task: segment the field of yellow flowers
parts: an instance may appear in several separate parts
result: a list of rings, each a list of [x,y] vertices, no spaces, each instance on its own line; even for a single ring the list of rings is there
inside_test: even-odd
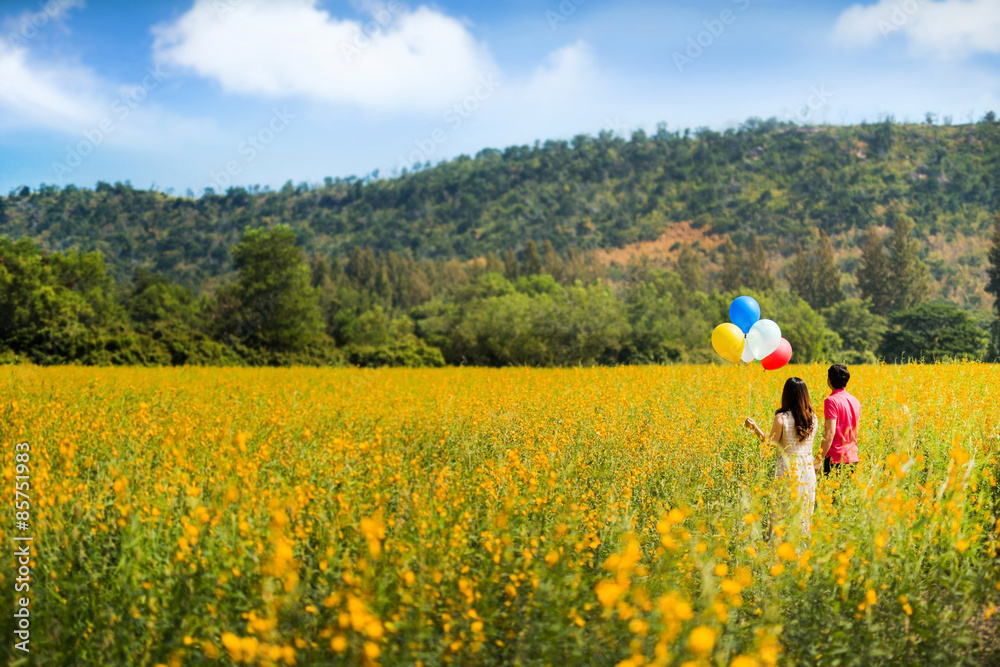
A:
[[[863,401],[861,463],[853,477],[820,481],[811,535],[802,535],[797,521],[776,521],[777,536],[767,542],[772,503],[791,492],[772,480],[776,456],[741,427],[747,413],[767,425],[786,377],[795,373],[807,380],[818,408],[826,394],[825,366],[792,366],[776,373],[707,366],[540,370],[162,369],[0,368],[0,441],[10,518],[0,523],[3,544],[14,544],[14,443],[29,442],[33,541],[30,655],[16,651],[8,612],[0,655],[12,664],[67,665],[721,665],[997,664],[1000,659],[1000,560],[999,555],[1000,366],[966,365],[856,367],[849,389]],[[14,610],[14,558],[0,573],[3,609]]]

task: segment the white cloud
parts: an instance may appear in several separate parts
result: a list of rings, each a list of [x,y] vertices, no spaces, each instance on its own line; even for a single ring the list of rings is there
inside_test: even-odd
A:
[[[86,5],[85,0],[49,0],[42,5],[42,10],[49,14],[55,19],[61,19],[68,10],[75,8],[83,9]]]
[[[84,0],[49,0],[39,4],[37,10],[25,11],[15,17],[8,17],[3,20],[5,35],[12,45],[23,45],[24,41],[31,39],[52,22],[61,20],[70,9],[86,7]]]
[[[833,38],[835,42],[848,47],[869,47],[886,37],[896,34],[905,35],[911,50],[914,54],[947,57],[962,57],[977,53],[1000,53],[1000,0],[880,0],[876,5],[853,5],[841,14],[833,30]]]
[[[37,10],[26,11],[3,19],[3,32],[0,36],[0,110],[0,128],[14,126],[46,127],[61,130],[73,130],[94,119],[100,109],[93,92],[97,81],[88,69],[72,64],[44,62],[32,57],[30,47],[33,40],[62,20],[70,9],[84,7],[84,0],[49,0],[38,4]]]
[[[618,100],[608,89],[607,82],[600,72],[592,50],[586,42],[580,41],[555,50],[523,80],[504,81],[495,102],[484,106],[483,121],[503,136],[519,141],[564,135],[567,126],[578,125],[600,128],[606,125],[608,105],[617,106]]]
[[[22,125],[46,127],[64,130],[78,129],[82,125],[93,121],[99,112],[99,106],[90,92],[94,84],[93,76],[83,68],[35,62],[30,59],[27,49],[10,47],[0,41],[0,109],[4,109],[2,125]]]
[[[596,64],[592,51],[585,42],[580,41],[556,50],[549,55],[545,64],[538,67],[521,93],[528,99],[555,101],[581,92],[592,83]]]
[[[367,1],[361,5],[372,12],[373,20],[364,22],[337,18],[317,7],[317,0],[197,0],[192,8],[174,22],[154,27],[154,58],[161,63],[191,69],[202,77],[216,80],[226,92],[275,97],[300,96],[330,103],[352,105],[379,110],[436,110],[453,98],[468,94],[480,77],[497,71],[485,46],[478,43],[459,20],[423,6],[411,12],[395,2],[379,7]]]

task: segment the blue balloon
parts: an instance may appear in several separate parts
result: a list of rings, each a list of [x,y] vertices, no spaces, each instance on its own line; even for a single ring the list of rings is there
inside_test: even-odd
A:
[[[731,322],[741,329],[746,335],[755,323],[760,319],[760,307],[757,301],[751,297],[745,296],[740,296],[732,302],[729,311]]]

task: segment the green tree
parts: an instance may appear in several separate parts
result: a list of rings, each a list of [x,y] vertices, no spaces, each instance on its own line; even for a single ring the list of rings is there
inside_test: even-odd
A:
[[[561,287],[548,275],[522,277],[513,291],[505,280],[492,274],[470,283],[473,299],[463,299],[468,293],[459,292],[450,300],[434,300],[415,311],[418,334],[431,345],[440,348],[449,363],[493,366],[516,365],[542,366],[607,364],[616,362],[629,329],[624,309],[610,287],[597,283],[587,286]]]
[[[909,361],[919,361],[932,362],[955,359],[978,359],[982,357],[988,335],[977,326],[975,321],[969,314],[951,303],[926,303],[895,314],[890,320],[890,327],[883,340],[879,352],[886,360],[894,362]]]
[[[881,158],[886,156],[892,148],[894,142],[893,129],[893,124],[890,119],[886,120],[876,125],[874,130],[869,139],[869,145],[874,155]]]
[[[705,349],[715,323],[713,314],[709,312],[705,295],[688,289],[682,278],[673,272],[647,266],[635,266],[621,292],[631,330],[622,351],[621,361],[625,363],[665,363],[681,361],[702,361],[698,351]]]
[[[237,340],[249,348],[272,352],[295,352],[304,349],[321,337],[323,328],[317,292],[310,284],[310,275],[303,251],[297,247],[295,233],[285,224],[271,229],[247,230],[233,250],[233,259],[238,275],[237,282],[220,296],[222,334]],[[374,281],[374,275],[366,275],[365,281]],[[365,267],[372,266],[366,260]]]
[[[212,339],[201,329],[203,321],[200,305],[189,290],[172,282],[165,276],[139,269],[134,276],[132,286],[125,298],[124,303],[131,322],[137,331],[149,339],[166,354],[158,363],[177,365],[239,365],[243,362],[232,350]]]
[[[524,273],[528,275],[535,275],[542,272],[542,260],[536,243],[532,240],[528,240],[523,251],[523,259]]]
[[[355,366],[372,368],[379,367],[444,367],[445,361],[439,349],[429,346],[423,341],[410,334],[402,338],[392,340],[380,346],[351,345],[345,350],[348,363]]]
[[[129,364],[170,363],[163,352],[138,337],[128,324],[125,313],[116,300],[115,287],[100,253],[81,253],[74,251],[45,255],[31,239],[20,239],[17,243],[0,237],[0,348],[6,348],[37,363]]]
[[[788,268],[787,276],[791,290],[801,298],[810,303],[814,301],[815,283],[815,276],[812,262],[808,254],[800,245]]]
[[[824,318],[810,307],[808,303],[788,291],[780,291],[775,293],[772,299],[765,298],[761,303],[763,312],[774,313],[773,319],[779,324],[783,337],[788,340],[793,349],[793,360],[797,363],[806,363],[826,360],[840,350],[842,344],[838,335],[828,327]]]
[[[832,244],[825,231],[820,230],[818,240],[816,254],[813,300],[808,302],[814,309],[819,310],[831,307],[844,299],[844,295],[841,285],[841,274],[837,267]]]
[[[699,256],[692,248],[689,244],[684,244],[677,259],[677,271],[686,289],[693,292],[702,290],[704,287],[704,279]]]
[[[520,265],[513,249],[507,249],[504,253],[503,257],[504,267],[504,276],[509,280],[515,280],[521,274]]]
[[[752,246],[749,260],[745,276],[745,283],[748,288],[759,291],[771,291],[775,289],[775,279],[770,269],[766,252],[759,238],[755,238]]]
[[[164,323],[174,323],[191,329],[197,326],[199,316],[198,305],[191,291],[171,281],[165,276],[152,273],[144,269],[138,269],[134,277],[132,287],[125,300],[126,309],[132,323],[139,329],[150,329]]]
[[[989,280],[986,287],[986,291],[994,296],[994,312],[996,316],[991,329],[991,341],[988,359],[993,362],[1000,362],[1000,214],[996,214],[994,225],[993,243],[989,255],[990,265],[988,271]]]
[[[886,316],[891,312],[893,305],[893,292],[890,284],[891,276],[888,261],[885,253],[884,244],[875,226],[869,226],[861,246],[861,260],[856,275],[858,288],[863,298],[871,302],[872,311],[881,316]]]
[[[744,285],[744,268],[742,258],[740,253],[732,242],[727,240],[723,248],[723,268],[721,278],[721,282],[723,290],[729,292],[734,292],[740,290]]]
[[[857,359],[874,360],[874,353],[878,350],[887,327],[887,322],[885,318],[872,312],[870,302],[853,299],[843,301],[821,311],[828,326],[839,335],[845,352],[855,352]]]
[[[546,239],[543,245],[542,260],[542,271],[558,279],[563,274],[563,263],[561,258],[556,250],[550,240]]]
[[[905,310],[921,303],[927,298],[928,292],[929,271],[919,256],[919,242],[911,237],[914,227],[913,220],[896,209],[893,224],[893,231],[888,241],[888,261],[889,285],[893,311]]]
[[[790,266],[788,276],[791,289],[817,310],[827,308],[843,300],[844,296],[840,281],[840,273],[836,265],[832,244],[826,233],[819,230],[813,258],[800,248]]]
[[[484,270],[485,274],[490,272],[502,274],[504,271],[504,263],[493,251],[489,251],[486,256]]]

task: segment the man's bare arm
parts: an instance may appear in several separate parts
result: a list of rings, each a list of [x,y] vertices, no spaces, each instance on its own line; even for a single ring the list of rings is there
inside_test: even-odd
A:
[[[824,435],[821,447],[819,458],[822,459],[826,458],[832,445],[836,429],[837,418],[828,419],[825,420],[824,431]]]

